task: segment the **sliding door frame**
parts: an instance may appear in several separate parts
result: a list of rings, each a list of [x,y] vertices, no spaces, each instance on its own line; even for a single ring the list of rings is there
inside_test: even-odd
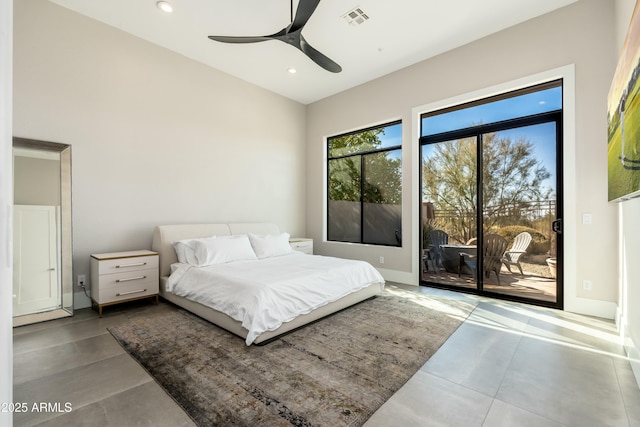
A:
[[[563,110],[554,111],[456,130],[433,135],[419,137],[418,147],[419,171],[418,176],[419,200],[422,201],[423,187],[423,180],[422,173],[423,169],[422,146],[467,138],[474,138],[476,142],[477,157],[476,162],[477,167],[476,178],[476,216],[477,246],[482,249],[484,240],[483,223],[484,206],[483,201],[483,179],[482,175],[483,167],[483,136],[489,133],[553,122],[556,126],[556,219],[563,219]],[[556,253],[557,263],[556,286],[556,302],[551,302],[487,291],[483,287],[483,274],[477,274],[476,290],[446,284],[424,281],[420,275],[419,282],[429,286],[483,295],[501,299],[510,300],[559,309],[563,309],[564,305],[563,267],[564,261],[562,232],[556,234]],[[483,264],[483,255],[480,249],[478,253],[478,272]],[[418,213],[420,231],[423,223],[422,209]],[[420,239],[420,247],[422,247],[421,236]]]

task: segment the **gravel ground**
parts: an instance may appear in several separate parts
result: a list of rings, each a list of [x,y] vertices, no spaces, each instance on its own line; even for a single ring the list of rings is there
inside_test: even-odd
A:
[[[549,267],[545,261],[548,256],[541,257],[536,255],[536,259],[531,259],[531,258],[521,261],[521,263],[524,272],[529,274],[548,278],[552,278]],[[517,266],[511,266],[512,271],[517,271]]]

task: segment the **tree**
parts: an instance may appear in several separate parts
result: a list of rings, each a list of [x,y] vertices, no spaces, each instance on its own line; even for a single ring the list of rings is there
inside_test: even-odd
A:
[[[483,135],[482,181],[484,217],[485,230],[500,225],[507,225],[520,215],[520,207],[528,202],[549,198],[552,190],[543,188],[543,182],[550,177],[550,173],[535,156],[531,142],[525,138],[515,140],[492,133]],[[475,230],[477,210],[477,155],[475,137],[437,143],[425,149],[428,154],[423,163],[423,200],[432,202],[436,210],[451,220],[447,227],[454,238],[463,242],[476,235]]]
[[[373,129],[331,138],[328,142],[329,157],[340,157],[358,153],[371,151],[380,148],[382,143],[378,135],[384,134],[384,128],[376,128],[378,129]]]
[[[328,210],[328,234],[330,240],[346,241],[381,244],[397,246],[401,244],[401,216],[402,184],[401,149],[394,146],[389,147],[381,137],[385,134],[385,128],[378,128],[329,139],[328,184],[329,199]]]
[[[366,203],[391,204],[401,204],[401,158],[395,158],[392,151],[366,153],[380,149],[382,144],[379,135],[384,134],[384,128],[379,128],[330,139],[329,144],[329,157],[338,157],[329,161],[329,199],[336,201],[362,201]]]

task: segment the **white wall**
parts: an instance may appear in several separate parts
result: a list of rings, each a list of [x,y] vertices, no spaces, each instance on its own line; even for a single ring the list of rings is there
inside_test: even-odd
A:
[[[640,198],[636,198],[617,205],[620,219],[619,233],[620,279],[620,321],[625,340],[625,343],[637,381],[640,385],[640,308],[637,303],[640,299],[640,266],[638,262],[640,258],[640,207]],[[635,5],[635,0],[616,0],[615,4],[616,18],[616,45],[618,53],[622,50],[625,38]]]
[[[0,402],[12,402],[13,382],[13,359],[12,346],[13,342],[12,325],[12,285],[11,221],[13,184],[12,179],[12,113],[11,105],[12,91],[12,34],[13,0],[0,0],[0,172],[0,379]],[[12,426],[12,413],[0,411],[0,426]]]
[[[305,106],[198,63],[44,0],[22,0],[14,5],[14,136],[65,143],[72,146],[74,254],[74,274],[89,274],[89,256],[93,253],[150,248],[153,228],[156,224],[236,221],[241,222],[270,221],[294,235],[303,235],[305,231]],[[76,307],[87,306],[89,301],[76,290]]]
[[[410,149],[412,141],[418,137],[412,118],[412,108],[484,89],[575,63],[575,133],[573,137],[574,152],[565,152],[574,168],[565,178],[575,206],[564,217],[565,226],[575,231],[565,243],[567,267],[575,272],[565,283],[565,295],[572,297],[572,310],[613,317],[618,296],[615,268],[617,264],[616,208],[607,204],[606,97],[615,66],[614,3],[597,0],[582,0],[572,5],[524,23],[347,91],[309,105],[307,115],[307,234],[315,239],[315,247],[319,253],[364,259],[379,267],[385,268],[385,278],[417,284],[418,245],[407,244],[401,249],[324,242],[325,164],[317,160],[325,158],[324,138],[350,130],[401,118],[404,124],[403,145],[403,242],[410,242],[419,231],[415,219],[418,213],[412,206],[411,195],[418,183],[413,170],[418,150]],[[592,213],[593,225],[581,225],[580,220],[582,212]],[[593,289],[587,292],[581,288],[584,279],[592,280]],[[384,266],[378,263],[380,255],[386,257]]]

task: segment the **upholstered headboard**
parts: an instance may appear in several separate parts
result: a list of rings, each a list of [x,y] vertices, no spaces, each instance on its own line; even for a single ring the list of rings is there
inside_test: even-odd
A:
[[[277,234],[280,232],[277,225],[269,223],[222,223],[220,224],[192,224],[166,225],[156,226],[153,233],[152,250],[159,252],[160,277],[166,276],[170,276],[170,266],[177,261],[177,256],[173,246],[173,242],[184,239],[203,237],[208,237],[216,235],[234,235],[251,233],[264,235],[267,234]]]

